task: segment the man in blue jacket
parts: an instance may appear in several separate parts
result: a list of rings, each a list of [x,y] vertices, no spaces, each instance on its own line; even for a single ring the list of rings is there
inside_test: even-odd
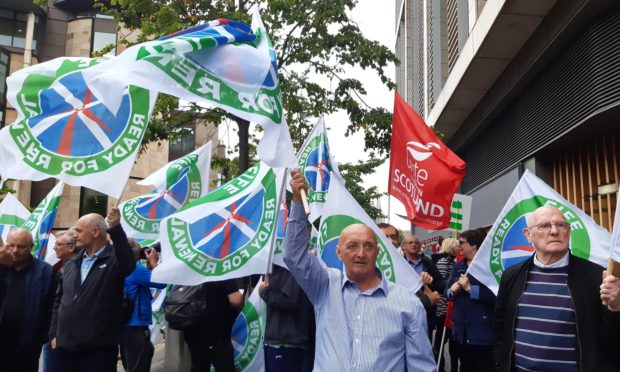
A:
[[[134,239],[129,239],[136,261],[135,269],[125,280],[124,287],[125,295],[134,303],[132,316],[125,326],[121,335],[120,349],[123,366],[127,372],[149,371],[154,352],[154,348],[150,340],[150,332],[149,327],[152,323],[151,295],[150,288],[165,288],[167,284],[151,283],[151,270],[157,266],[159,258],[158,252],[153,247],[143,251],[146,258],[148,269],[139,263],[141,251],[140,245]]]
[[[31,233],[27,229],[19,228],[10,232],[7,238],[6,248],[11,258],[12,264],[6,273],[6,299],[0,308],[0,366],[3,371],[37,371],[39,358],[42,346],[47,340],[47,330],[50,322],[53,300],[56,287],[56,280],[50,265],[32,256],[33,240]]]

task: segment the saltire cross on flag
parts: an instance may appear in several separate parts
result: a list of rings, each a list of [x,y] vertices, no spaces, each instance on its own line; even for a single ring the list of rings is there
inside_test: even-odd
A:
[[[260,159],[272,167],[292,167],[296,164],[294,150],[284,115],[275,51],[256,8],[254,8],[251,28],[244,24],[222,19],[158,40],[150,41],[130,47],[118,56],[86,71],[87,80],[104,91],[117,91],[120,85],[130,83],[155,91],[169,94],[190,102],[195,102],[221,108],[238,117],[261,125],[265,132],[257,149]],[[105,104],[113,110],[119,104],[114,96],[109,95],[105,97]]]
[[[522,231],[527,225],[527,217],[538,208],[544,205],[551,205],[561,210],[566,220],[571,225],[570,248],[571,254],[606,267],[610,253],[610,243],[611,237],[608,231],[595,223],[593,219],[580,209],[569,202],[553,189],[531,172],[526,170],[486,237],[469,267],[468,272],[496,294],[498,292],[501,276],[507,268],[528,258],[534,254],[534,248],[527,240]]]
[[[0,204],[0,236],[5,243],[10,230],[20,226],[27,220],[30,215],[30,213],[19,201],[13,194],[7,193]]]
[[[276,220],[278,213],[278,195],[276,181],[276,174],[273,169],[261,162],[250,168],[243,174],[184,207],[177,213],[163,220],[160,229],[160,238],[162,249],[162,262],[153,272],[153,282],[187,285],[195,285],[208,281],[215,281],[235,278],[266,272],[269,259],[269,247],[276,230]]]
[[[396,93],[394,103],[392,135],[390,154],[390,168],[388,188],[388,193],[395,197],[405,205],[408,217],[412,223],[425,229],[434,230],[449,228],[450,224],[450,207],[453,196],[465,175],[465,162],[450,150],[425,123],[421,117]]]
[[[33,256],[43,260],[54,262],[56,258],[53,254],[47,255],[53,246],[49,244],[50,239],[53,239],[52,230],[64,188],[64,182],[59,182],[38,205],[20,227],[24,228],[32,233],[34,244],[32,251]]]
[[[147,90],[134,86],[121,85],[114,91],[102,91],[102,95],[114,95],[119,102],[116,110],[111,111],[102,103],[100,95],[94,93],[95,87],[84,80],[84,72],[98,63],[95,59],[63,57],[17,71],[7,79],[7,99],[18,115],[16,121],[0,131],[0,175],[3,179],[40,180],[53,177],[71,185],[88,187],[119,199],[131,171],[145,132],[156,96]]]
[[[238,372],[261,372],[265,370],[264,361],[263,340],[265,332],[265,315],[266,306],[259,294],[259,289],[262,282],[261,278],[246,301],[242,310],[237,317],[233,325],[231,332],[231,337],[234,353],[235,370]]]
[[[337,164],[333,159],[331,155],[324,119],[322,116],[308,136],[297,155],[299,169],[302,171],[308,182],[309,189],[307,194],[310,209],[310,213],[308,217],[309,221],[313,222],[321,216],[321,212],[325,203],[332,173],[336,176],[341,177]]]
[[[173,214],[183,206],[203,196],[208,192],[211,160],[211,143],[207,143],[189,154],[178,159],[170,162],[151,175],[136,183],[140,185],[153,185],[155,189],[150,194],[142,195],[124,202],[119,205],[121,213],[121,223],[128,237],[143,239],[158,239],[161,220]]]
[[[375,232],[380,250],[377,260],[377,266],[389,281],[403,286],[415,292],[421,287],[421,281],[414,269],[410,266],[374,222],[346,189],[342,180],[337,177],[332,177],[326,203],[319,228],[318,248],[321,259],[328,267],[342,269],[342,263],[335,253],[341,231],[349,225],[361,223],[367,225]]]

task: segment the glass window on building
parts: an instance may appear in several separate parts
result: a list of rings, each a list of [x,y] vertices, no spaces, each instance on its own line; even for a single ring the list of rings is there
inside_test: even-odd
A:
[[[172,161],[186,155],[195,150],[195,128],[186,128],[188,131],[188,133],[169,142],[169,157],[168,161]]]
[[[103,55],[107,56],[116,56],[117,35],[114,33],[94,32],[92,52],[96,52],[101,50],[110,44],[111,44],[115,47]]]
[[[9,69],[10,53],[5,49],[0,47],[0,129],[5,125],[6,98],[6,79],[9,73]]]
[[[104,194],[90,189],[85,187],[81,187],[79,215],[82,216],[91,213],[97,213],[103,216],[106,216],[108,212],[108,196]]]
[[[27,15],[26,13],[17,12],[3,9],[0,9],[0,45],[19,48],[24,48],[25,46],[26,35]],[[35,22],[32,46],[35,50],[37,45],[38,25],[39,19],[35,15]]]

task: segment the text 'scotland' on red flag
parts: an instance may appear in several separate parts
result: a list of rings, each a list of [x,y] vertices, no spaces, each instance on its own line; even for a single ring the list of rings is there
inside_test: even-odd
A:
[[[402,202],[405,206],[409,220],[416,225],[426,229],[435,230],[448,228],[450,221],[450,207],[453,196],[465,174],[465,162],[449,149],[424,122],[422,118],[397,94],[395,94],[390,160],[390,174],[388,192]]]

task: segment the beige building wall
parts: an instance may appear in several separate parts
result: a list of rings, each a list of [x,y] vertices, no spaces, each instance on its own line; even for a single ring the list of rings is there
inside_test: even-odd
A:
[[[81,18],[68,22],[67,27],[65,54],[66,56],[77,57],[89,57],[90,53],[92,32],[92,26],[93,20],[90,18]]]

